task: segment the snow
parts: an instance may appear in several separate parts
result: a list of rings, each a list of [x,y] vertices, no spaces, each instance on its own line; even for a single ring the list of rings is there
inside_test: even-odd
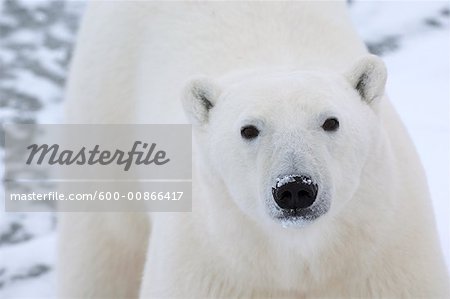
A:
[[[288,175],[281,178],[277,178],[277,180],[276,187],[280,187],[290,182],[294,182],[295,180],[294,175]]]
[[[281,178],[277,178],[276,187],[280,187],[290,182],[295,182],[297,177],[299,177],[298,175],[287,175]],[[302,183],[310,185],[311,183],[312,185],[312,180],[308,178],[301,176],[300,177],[302,179]]]
[[[448,2],[418,1],[398,2],[376,1],[352,1],[350,12],[357,29],[372,51],[382,56],[387,65],[389,74],[387,92],[409,131],[420,155],[427,174],[440,237],[447,264],[450,269],[450,194],[449,185],[450,145],[449,138],[450,60],[449,18],[450,6]],[[0,122],[33,120],[39,123],[56,123],[60,121],[63,85],[76,28],[76,22],[84,6],[76,1],[65,1],[7,0],[0,2],[0,24],[8,28],[18,27],[9,34],[0,32],[0,77],[0,93],[3,101],[5,91],[14,91],[13,96],[27,102],[28,107],[9,101],[5,106],[0,100]],[[0,210],[0,298],[54,298],[55,294],[56,217],[55,213],[6,213]],[[7,10],[8,5],[19,5],[27,10],[27,18],[21,16],[19,10]],[[286,177],[279,181],[282,185],[293,178]],[[4,198],[0,196],[0,203],[3,207]],[[0,183],[0,195],[4,191]]]
[[[5,278],[1,281],[4,289],[0,292],[1,298],[52,298],[56,297],[54,292],[55,280],[55,276],[51,268],[47,265],[55,265],[56,259],[56,234],[47,234],[41,237],[35,237],[29,241],[5,247],[1,249],[2,261],[2,268],[4,272],[0,274],[1,278]]]
[[[74,39],[78,20],[83,6],[82,2],[77,2],[22,0],[0,0],[0,123],[20,122],[55,123],[60,121],[64,79],[66,75],[68,60]],[[56,230],[56,215],[49,206],[48,212],[36,213],[6,213],[0,208],[0,298],[55,298]],[[4,168],[0,166],[0,178],[4,177]],[[4,196],[0,196],[0,205],[4,208]],[[0,147],[0,161],[3,161],[3,148]],[[0,183],[0,194],[4,194],[3,187]]]

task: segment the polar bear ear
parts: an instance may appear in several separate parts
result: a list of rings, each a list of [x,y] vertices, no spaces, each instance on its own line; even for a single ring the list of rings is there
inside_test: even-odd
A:
[[[220,94],[220,89],[215,83],[208,79],[204,78],[198,78],[190,81],[185,88],[182,101],[184,109],[192,124],[197,125],[202,125],[207,123],[209,118],[209,113],[216,103],[217,99]]]
[[[387,73],[385,65],[381,59],[374,55],[367,55],[357,61],[354,65],[345,75],[350,83],[358,92],[363,100],[369,104],[373,103],[377,99],[383,96],[387,77]]]

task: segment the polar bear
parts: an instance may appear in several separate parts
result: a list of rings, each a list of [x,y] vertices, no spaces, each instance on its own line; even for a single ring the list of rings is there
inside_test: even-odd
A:
[[[397,298],[408,297],[449,298],[448,277],[437,239],[424,172],[406,131],[384,92],[386,70],[382,60],[369,54],[352,26],[343,2],[94,2],[89,6],[81,31],[69,80],[66,109],[68,123],[192,123],[194,138],[193,169],[193,204],[191,213],[63,213],[60,220],[59,297],[64,298]]]

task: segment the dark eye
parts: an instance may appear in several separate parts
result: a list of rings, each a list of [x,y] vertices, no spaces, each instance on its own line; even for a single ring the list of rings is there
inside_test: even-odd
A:
[[[259,134],[259,130],[254,126],[253,125],[249,125],[241,128],[241,135],[244,139],[248,139],[248,140],[256,138]]]
[[[336,131],[339,127],[339,121],[335,118],[329,118],[323,123],[322,128],[326,131]]]

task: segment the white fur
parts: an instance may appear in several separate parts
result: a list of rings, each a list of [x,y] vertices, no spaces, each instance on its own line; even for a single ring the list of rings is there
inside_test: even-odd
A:
[[[385,72],[383,63],[369,55],[349,21],[344,2],[260,2],[256,3],[128,2],[91,2],[82,28],[69,82],[67,101],[68,122],[77,123],[186,123],[180,99],[184,90],[184,107],[194,126],[193,213],[154,213],[146,220],[144,214],[63,214],[60,227],[61,243],[59,294],[61,298],[132,298],[136,297],[225,298],[253,297],[294,298],[399,298],[406,297],[449,298],[448,278],[437,240],[424,173],[411,141],[388,99],[383,95]],[[270,217],[277,211],[271,206],[270,188],[276,184],[276,179],[301,170],[317,178],[330,205],[328,212],[312,222],[281,223]],[[204,111],[190,91],[199,84],[208,91],[214,108]],[[251,142],[242,141],[239,128],[248,122],[262,129],[259,137]],[[337,133],[324,132],[320,127],[327,116],[338,116],[341,125]],[[364,97],[354,89],[362,73],[367,73]],[[187,82],[199,75],[209,78],[195,81],[185,89]]]

